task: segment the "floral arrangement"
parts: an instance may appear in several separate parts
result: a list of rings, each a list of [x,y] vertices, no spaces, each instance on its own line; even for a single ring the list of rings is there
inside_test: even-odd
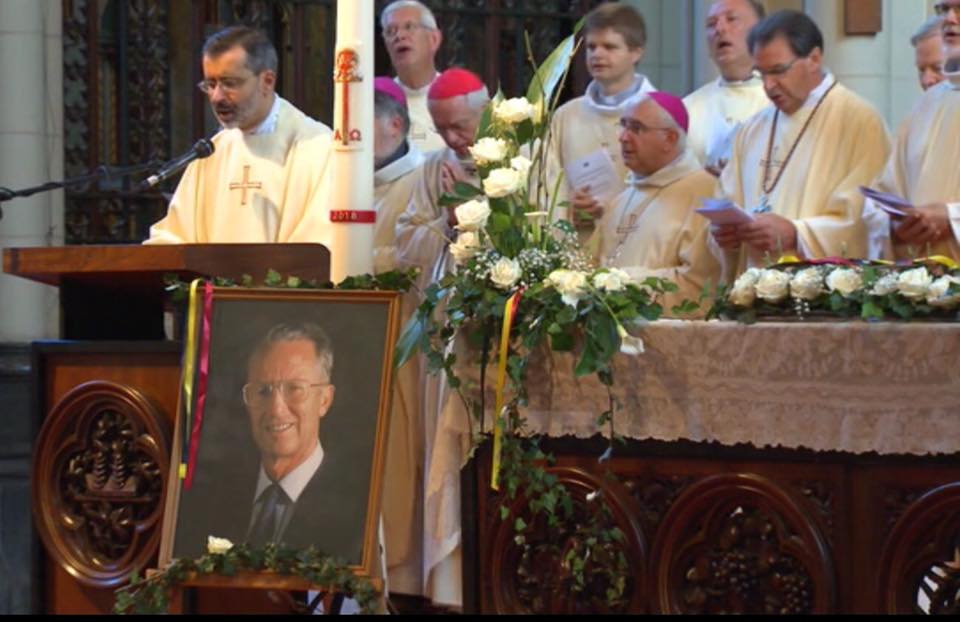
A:
[[[228,540],[209,536],[206,554],[197,559],[178,559],[165,569],[143,579],[134,573],[128,585],[116,591],[115,613],[156,614],[168,613],[170,592],[173,587],[195,576],[216,574],[226,576],[233,576],[240,572],[270,572],[281,575],[301,578],[313,585],[322,586],[326,591],[340,593],[355,599],[364,613],[373,613],[378,593],[369,580],[358,576],[345,565],[321,554],[312,547],[305,550],[286,549],[270,542],[264,549],[254,549],[245,544],[235,545]]]
[[[960,271],[955,263],[946,258],[937,257],[918,260],[908,265],[831,259],[807,262],[786,261],[765,269],[753,268],[746,271],[729,289],[721,288],[710,316],[751,322],[763,316],[807,318],[820,315],[868,320],[932,318],[947,320],[958,320],[957,310],[960,306]]]
[[[481,188],[460,182],[439,204],[456,211],[457,231],[448,248],[454,265],[424,292],[424,301],[398,340],[395,364],[400,366],[418,350],[424,352],[430,373],[443,373],[470,415],[476,442],[493,432],[493,489],[506,488],[501,520],[510,518],[512,500],[522,497],[533,516],[514,516],[517,546],[524,546],[533,524],[549,524],[559,541],[601,544],[574,547],[560,563],[571,572],[570,591],[577,593],[600,577],[607,605],[620,603],[626,589],[628,568],[624,556],[610,553],[624,537],[611,521],[605,505],[588,498],[590,521],[578,521],[571,495],[544,467],[552,461],[528,436],[520,409],[527,400],[526,373],[531,354],[543,348],[577,353],[576,376],[596,375],[608,389],[609,403],[601,406],[597,425],[609,427],[609,444],[601,462],[610,457],[615,439],[612,359],[617,354],[640,355],[644,342],[632,332],[662,315],[661,295],[678,290],[676,284],[655,277],[636,283],[621,269],[596,267],[581,247],[573,224],[554,218],[562,176],[548,181],[546,155],[550,139],[550,118],[557,105],[556,88],[565,77],[575,50],[575,31],[536,69],[527,96],[507,99],[499,92],[484,112],[471,153],[478,168]],[[480,391],[466,392],[458,375],[458,338],[480,361]],[[488,364],[497,362],[493,404],[485,403]],[[683,303],[674,312],[695,311],[696,303]],[[493,405],[492,426],[488,430],[484,416]]]

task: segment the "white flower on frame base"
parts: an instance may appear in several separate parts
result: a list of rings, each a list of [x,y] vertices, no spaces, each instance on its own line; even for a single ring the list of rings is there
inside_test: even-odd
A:
[[[450,253],[453,257],[456,264],[461,265],[465,263],[475,256],[480,251],[481,247],[478,235],[471,231],[464,231],[459,234],[456,241],[449,246]]]
[[[490,277],[491,281],[499,288],[503,290],[510,290],[520,279],[522,275],[522,268],[517,260],[505,257],[501,257],[491,268]]]
[[[778,303],[784,300],[789,294],[790,277],[787,273],[777,270],[763,270],[756,284],[756,295],[763,300],[770,303]]]
[[[833,270],[827,277],[826,284],[828,289],[832,292],[836,292],[845,297],[849,297],[858,291],[863,287],[863,279],[861,274],[858,270],[846,268],[841,268]]]
[[[629,274],[618,268],[610,268],[609,270],[595,274],[593,281],[594,287],[600,290],[610,292],[617,292],[622,291],[631,280]]]
[[[520,190],[525,182],[525,176],[515,169],[509,168],[501,168],[491,171],[487,178],[483,180],[483,189],[486,195],[492,198],[503,198]]]
[[[906,271],[900,274],[897,283],[897,288],[900,294],[909,299],[915,301],[920,301],[925,299],[934,280],[932,276],[924,266],[918,268]]]
[[[559,292],[564,303],[572,307],[576,308],[580,300],[587,291],[588,282],[588,278],[586,274],[582,272],[569,270],[556,270],[547,277],[547,283]]]
[[[524,97],[506,99],[495,105],[493,112],[494,118],[498,121],[510,124],[516,124],[531,118],[535,115],[535,107]]]
[[[225,554],[235,545],[229,540],[212,536],[208,536],[207,551],[210,554]]]
[[[479,166],[486,166],[499,163],[505,160],[509,152],[509,145],[505,140],[497,138],[485,137],[476,141],[474,145],[468,148],[469,151],[475,163]]]
[[[820,269],[816,267],[812,267],[797,272],[790,281],[790,293],[792,298],[805,301],[813,301],[824,292],[823,283],[823,278]]]
[[[462,204],[456,207],[455,212],[457,220],[457,229],[461,231],[470,231],[475,232],[485,227],[489,218],[491,211],[488,201],[484,199],[475,199]]]

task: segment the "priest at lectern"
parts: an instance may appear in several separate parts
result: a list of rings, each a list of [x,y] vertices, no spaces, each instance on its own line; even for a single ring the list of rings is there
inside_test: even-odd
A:
[[[204,44],[202,62],[204,79],[197,86],[208,96],[213,113],[223,128],[212,139],[214,154],[190,164],[179,183],[165,218],[152,226],[147,244],[231,243],[321,243],[329,246],[330,236],[328,214],[332,130],[309,117],[275,93],[278,57],[273,45],[262,32],[243,26],[233,26],[213,34]]]

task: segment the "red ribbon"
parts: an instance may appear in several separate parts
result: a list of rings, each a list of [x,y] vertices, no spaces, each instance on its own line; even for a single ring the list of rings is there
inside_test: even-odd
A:
[[[196,405],[191,433],[187,469],[183,488],[188,491],[192,485],[192,481],[195,470],[200,441],[200,435],[204,412],[207,391],[211,334],[211,323],[213,300],[213,285],[209,281],[204,284],[203,315],[201,331],[201,345],[198,364],[198,380]]]
[[[376,211],[335,210],[330,212],[330,221],[336,223],[347,223],[374,224],[376,221]]]
[[[850,267],[857,266],[856,262],[840,257],[829,257],[827,258],[806,260],[808,264],[817,266],[822,265],[834,265],[832,264],[842,265]]]

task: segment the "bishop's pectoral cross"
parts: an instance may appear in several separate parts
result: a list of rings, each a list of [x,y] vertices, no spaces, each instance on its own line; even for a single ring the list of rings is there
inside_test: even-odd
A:
[[[247,193],[248,189],[262,189],[262,182],[250,182],[249,177],[250,165],[244,165],[243,181],[230,183],[229,188],[230,190],[241,189],[242,191],[241,206],[246,206],[247,202]]]

